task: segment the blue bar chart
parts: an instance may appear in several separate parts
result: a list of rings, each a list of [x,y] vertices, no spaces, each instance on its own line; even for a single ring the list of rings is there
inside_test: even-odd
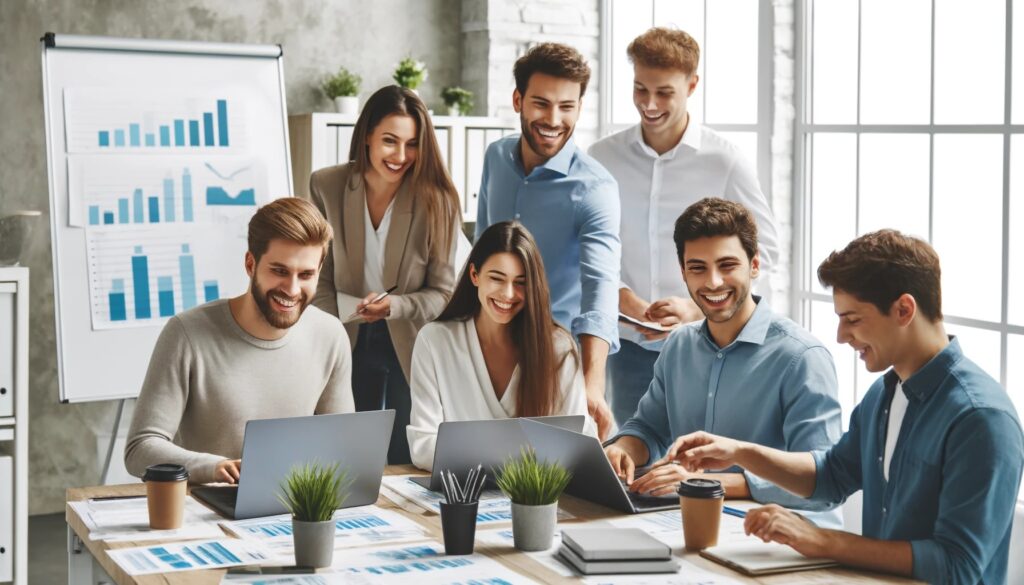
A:
[[[111,201],[106,209],[102,204],[89,204],[88,209],[88,225],[118,225],[150,223],[194,222],[195,218],[192,191],[193,193],[191,174],[189,168],[184,168],[178,177],[170,176],[161,180],[161,192],[146,196],[146,188],[130,186],[119,191],[116,190],[105,198]]]
[[[140,121],[130,121],[125,124],[127,131],[127,143],[125,139],[125,128],[100,129],[96,131],[96,146],[105,149],[115,149],[121,147],[138,147],[160,149],[166,149],[184,147],[212,147],[227,148],[231,146],[229,134],[229,118],[228,99],[217,99],[209,111],[200,112],[195,118],[176,118],[164,120],[165,124],[158,122],[156,127],[146,129],[144,142],[142,138],[144,123]],[[149,118],[160,118],[159,113],[150,111]],[[155,140],[157,130],[161,134],[159,143]],[[174,140],[171,142],[171,130],[172,126]],[[116,139],[111,143],[111,132]],[[202,136],[200,132],[201,123],[203,128]]]

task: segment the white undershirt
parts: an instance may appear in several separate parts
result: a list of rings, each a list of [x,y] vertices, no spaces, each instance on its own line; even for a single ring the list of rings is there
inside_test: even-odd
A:
[[[365,241],[364,252],[364,283],[366,295],[373,292],[379,293],[384,292],[386,288],[382,280],[385,246],[390,225],[394,200],[392,199],[387,208],[377,229],[374,230],[369,211],[368,204],[364,208]]]
[[[897,383],[889,409],[889,414],[884,454],[883,471],[885,480],[889,481],[889,470],[894,450],[898,440],[903,420],[907,410],[908,404],[908,400],[903,390],[901,381]]]

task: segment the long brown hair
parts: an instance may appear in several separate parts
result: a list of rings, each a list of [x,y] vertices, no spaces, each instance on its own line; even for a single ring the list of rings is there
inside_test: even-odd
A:
[[[523,265],[526,275],[524,308],[514,317],[509,326],[520,357],[520,379],[516,397],[516,417],[551,415],[559,405],[559,390],[558,371],[570,353],[579,368],[579,359],[569,333],[555,322],[551,312],[549,292],[542,259],[538,247],[529,231],[520,222],[506,221],[493,224],[483,232],[470,253],[466,266],[448,304],[437,321],[467,320],[475,317],[481,309],[477,288],[471,280],[470,267],[478,271],[491,255],[508,252],[519,258]],[[560,361],[555,354],[554,336],[556,331],[570,339],[570,350]]]
[[[389,115],[397,114],[411,116],[417,125],[418,154],[406,180],[411,181],[410,186],[415,196],[425,198],[428,217],[428,247],[430,255],[436,260],[447,260],[455,239],[456,222],[460,217],[460,204],[456,190],[443,162],[433,126],[425,105],[413,91],[394,85],[389,85],[377,90],[366,103],[354,127],[349,156],[354,171],[350,175],[350,181],[361,180],[370,166],[367,143],[370,136],[381,121]]]

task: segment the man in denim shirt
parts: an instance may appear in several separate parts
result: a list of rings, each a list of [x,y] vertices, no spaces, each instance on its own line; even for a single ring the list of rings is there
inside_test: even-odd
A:
[[[605,450],[611,464],[635,492],[663,495],[674,492],[679,482],[693,475],[675,464],[664,464],[633,481],[634,467],[660,458],[676,436],[698,430],[738,436],[750,441],[792,451],[827,449],[841,437],[841,418],[835,370],[830,353],[819,341],[792,321],[774,314],[766,303],[751,294],[751,285],[759,270],[758,229],[751,212],[741,204],[716,198],[706,198],[688,207],[675,223],[673,238],[689,294],[705,316],[705,321],[681,326],[668,339],[654,367],[653,379],[633,415],[623,426],[619,435]],[[751,473],[726,465],[714,478],[722,481],[728,497],[753,499],[811,511],[810,518],[822,525],[841,527],[841,514],[832,504],[808,502]]]
[[[771,505],[750,511],[746,518],[747,533],[789,545],[806,556],[831,558],[848,565],[913,577],[932,583],[1006,583],[1012,516],[1024,465],[1024,435],[1006,390],[963,355],[958,340],[947,337],[942,323],[939,259],[929,244],[889,229],[861,236],[839,252],[833,252],[818,269],[819,281],[833,288],[835,310],[840,318],[838,340],[855,348],[869,371],[889,370],[876,381],[852,414],[849,430],[832,449],[807,453],[789,453],[700,432],[678,438],[664,460],[679,460],[691,471],[734,463],[793,492],[819,501],[840,502],[860,489],[864,491],[863,536],[815,527],[787,511]]]

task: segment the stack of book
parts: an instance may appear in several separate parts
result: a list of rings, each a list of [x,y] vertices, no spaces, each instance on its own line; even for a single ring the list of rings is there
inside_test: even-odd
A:
[[[677,573],[680,567],[677,560],[673,559],[670,547],[639,529],[627,528],[564,528],[562,532],[562,543],[558,553],[560,560],[581,573],[589,575],[604,574],[660,573]]]

